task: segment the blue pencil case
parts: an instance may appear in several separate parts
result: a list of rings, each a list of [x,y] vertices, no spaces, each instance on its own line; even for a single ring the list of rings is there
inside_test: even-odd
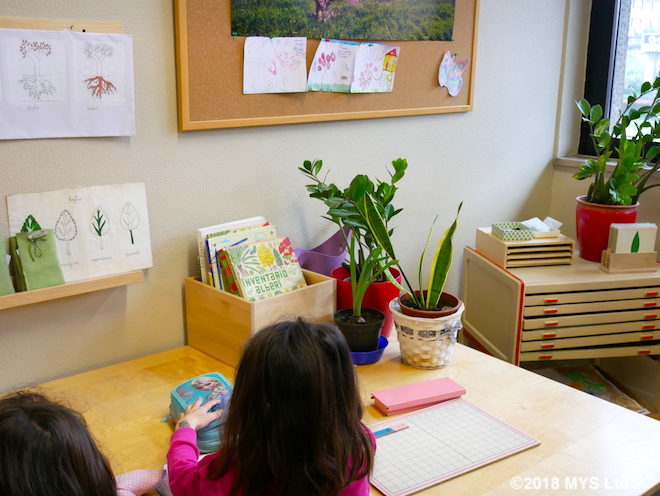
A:
[[[210,411],[221,410],[227,410],[233,390],[233,386],[221,373],[211,372],[206,374],[192,378],[177,386],[171,391],[170,414],[176,421],[185,410],[186,406],[195,402],[198,398],[202,398],[204,402],[216,399],[221,402]],[[207,426],[197,431],[197,444],[200,452],[205,453],[216,452],[219,448],[224,418],[220,418]]]

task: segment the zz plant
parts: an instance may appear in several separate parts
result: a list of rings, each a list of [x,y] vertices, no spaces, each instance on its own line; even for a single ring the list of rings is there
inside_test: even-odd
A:
[[[620,205],[636,204],[641,194],[651,188],[660,186],[660,182],[649,184],[649,180],[660,167],[660,147],[652,143],[660,138],[660,122],[658,118],[660,111],[660,76],[653,82],[644,82],[638,92],[634,91],[627,99],[627,104],[614,124],[607,117],[603,117],[603,110],[600,104],[591,106],[585,98],[576,103],[582,115],[582,120],[588,124],[592,141],[596,152],[596,157],[586,159],[579,167],[579,171],[572,176],[582,181],[593,176],[593,182],[589,188],[586,200],[590,203]],[[610,177],[606,177],[607,163],[612,157],[615,150],[619,156]]]
[[[323,167],[322,160],[307,161],[298,169],[312,182],[306,186],[310,197],[322,200],[327,207],[325,218],[337,224],[340,230],[345,226],[350,227],[355,243],[352,249],[347,240],[348,251],[351,256],[349,263],[344,266],[350,272],[352,267],[360,275],[367,266],[373,281],[384,281],[385,277],[381,269],[389,254],[387,252],[371,259],[376,262],[367,264],[370,252],[379,247],[364,214],[364,199],[367,195],[371,198],[375,208],[381,214],[385,227],[390,220],[402,210],[394,207],[392,202],[398,188],[397,184],[404,176],[408,165],[406,160],[399,158],[392,162],[393,171],[387,170],[390,176],[389,181],[371,180],[367,175],[359,174],[354,177],[348,187],[342,190],[333,183],[327,183],[327,173],[322,179],[320,175]],[[393,230],[388,230],[390,236]]]

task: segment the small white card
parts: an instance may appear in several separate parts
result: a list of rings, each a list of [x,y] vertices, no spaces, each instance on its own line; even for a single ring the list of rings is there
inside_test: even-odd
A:
[[[655,251],[657,228],[656,224],[650,223],[616,223],[610,225],[609,246],[613,253],[646,253]]]

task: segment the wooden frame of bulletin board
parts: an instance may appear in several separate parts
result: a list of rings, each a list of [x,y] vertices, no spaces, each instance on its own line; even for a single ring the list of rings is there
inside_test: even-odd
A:
[[[389,93],[356,94],[319,92],[244,95],[242,90],[243,78],[243,49],[245,37],[231,36],[231,0],[175,0],[175,11],[179,130],[193,130],[356,119],[472,111],[476,60],[477,28],[479,0],[456,0],[453,41],[384,41],[401,47],[393,91]],[[438,85],[438,70],[444,53],[449,50],[458,59],[471,58],[470,64],[463,74],[464,83],[461,91],[455,98],[449,95],[447,89]],[[307,39],[307,68],[309,68],[320,40]]]

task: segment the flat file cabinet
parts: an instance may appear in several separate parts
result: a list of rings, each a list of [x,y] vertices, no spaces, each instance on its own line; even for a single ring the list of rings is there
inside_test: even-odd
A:
[[[497,357],[517,365],[522,361],[585,359],[660,354],[660,270],[649,273],[608,274],[600,270],[600,264],[587,261],[576,256],[572,265],[545,266],[504,269],[470,247],[464,249],[462,296],[465,306],[463,321],[465,338]]]

